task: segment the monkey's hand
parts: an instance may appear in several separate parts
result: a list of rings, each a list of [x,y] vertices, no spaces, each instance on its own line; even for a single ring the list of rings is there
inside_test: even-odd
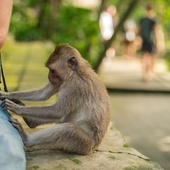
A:
[[[10,99],[10,100],[19,105],[24,106],[25,106],[25,104],[19,100],[15,99]]]
[[[4,99],[1,104],[2,109],[5,110],[9,110],[19,115],[21,115],[22,111],[21,112],[22,108],[23,107],[25,107],[20,105],[19,105],[8,99]]]
[[[10,117],[9,120],[13,126],[17,129],[23,141],[25,141],[27,139],[27,135],[23,129],[22,125],[21,125],[17,119],[13,117]]]

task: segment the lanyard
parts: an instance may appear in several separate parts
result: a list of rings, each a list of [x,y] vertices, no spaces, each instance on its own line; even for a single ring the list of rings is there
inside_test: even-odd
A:
[[[2,83],[3,80],[4,90],[5,92],[9,92],[8,91],[6,83],[4,74],[3,69],[1,56],[1,52],[0,55],[0,83]],[[1,80],[1,75],[2,76],[2,82]]]

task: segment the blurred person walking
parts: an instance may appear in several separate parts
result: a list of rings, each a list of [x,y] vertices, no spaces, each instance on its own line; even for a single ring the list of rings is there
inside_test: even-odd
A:
[[[111,38],[114,33],[114,30],[117,24],[116,14],[116,10],[117,11],[115,6],[111,5],[107,7],[106,7],[104,11],[102,11],[100,15],[99,24],[100,28],[103,41],[107,41]]]
[[[146,7],[146,16],[140,19],[139,28],[139,33],[142,40],[142,44],[141,48],[143,65],[144,77],[143,75],[144,81],[151,81],[153,77],[153,71],[154,57],[154,53],[155,49],[160,50],[162,47],[163,49],[163,43],[165,42],[160,43],[160,36],[162,36],[161,32],[160,31],[156,22],[156,20],[154,17],[154,12],[151,4],[148,4]],[[157,46],[155,46],[155,42],[154,39],[156,40]],[[159,36],[159,40],[158,42],[158,38]],[[159,45],[162,44],[161,46]]]
[[[105,10],[101,12],[99,20],[99,24],[101,33],[101,36],[103,43],[107,42],[112,37],[114,33],[115,28],[117,25],[118,19],[116,14],[117,10],[115,6],[111,5],[107,7],[104,9]],[[105,64],[106,62],[108,67],[111,66],[111,63],[114,57],[115,57],[115,52],[116,54],[115,50],[114,45],[113,43],[107,51],[106,50]]]
[[[133,59],[135,57],[136,51],[136,47],[135,40],[136,42],[137,27],[135,21],[133,19],[129,19],[125,22],[124,26],[123,41],[123,54],[126,59]]]

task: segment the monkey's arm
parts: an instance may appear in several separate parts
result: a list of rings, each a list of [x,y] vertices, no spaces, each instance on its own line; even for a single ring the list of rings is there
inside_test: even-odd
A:
[[[57,103],[53,105],[49,106],[33,107],[22,106],[17,104],[12,101],[8,99],[4,99],[1,105],[4,110],[9,110],[23,117],[33,118],[51,120],[49,119],[54,120],[61,119],[65,112],[65,110],[60,107]]]
[[[0,91],[0,96],[5,97],[3,98],[14,99],[22,100],[39,101],[46,100],[56,93],[58,92],[58,87],[54,86],[50,83],[47,84],[47,85],[40,89],[38,89],[26,91],[10,92],[11,93],[5,92]]]

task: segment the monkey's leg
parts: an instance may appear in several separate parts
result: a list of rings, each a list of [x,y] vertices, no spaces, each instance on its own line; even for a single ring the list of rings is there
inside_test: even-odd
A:
[[[86,155],[87,154],[91,153],[93,148],[94,148],[94,142],[92,138],[83,130],[77,126],[74,125],[70,123],[61,123],[63,124],[58,124],[41,130],[28,135],[24,143],[27,147],[31,147],[33,149],[56,149],[63,150],[69,152]]]
[[[23,129],[22,125],[19,123],[17,119],[13,117],[9,117],[9,120],[12,124],[18,131],[23,141],[27,140],[27,135]]]

